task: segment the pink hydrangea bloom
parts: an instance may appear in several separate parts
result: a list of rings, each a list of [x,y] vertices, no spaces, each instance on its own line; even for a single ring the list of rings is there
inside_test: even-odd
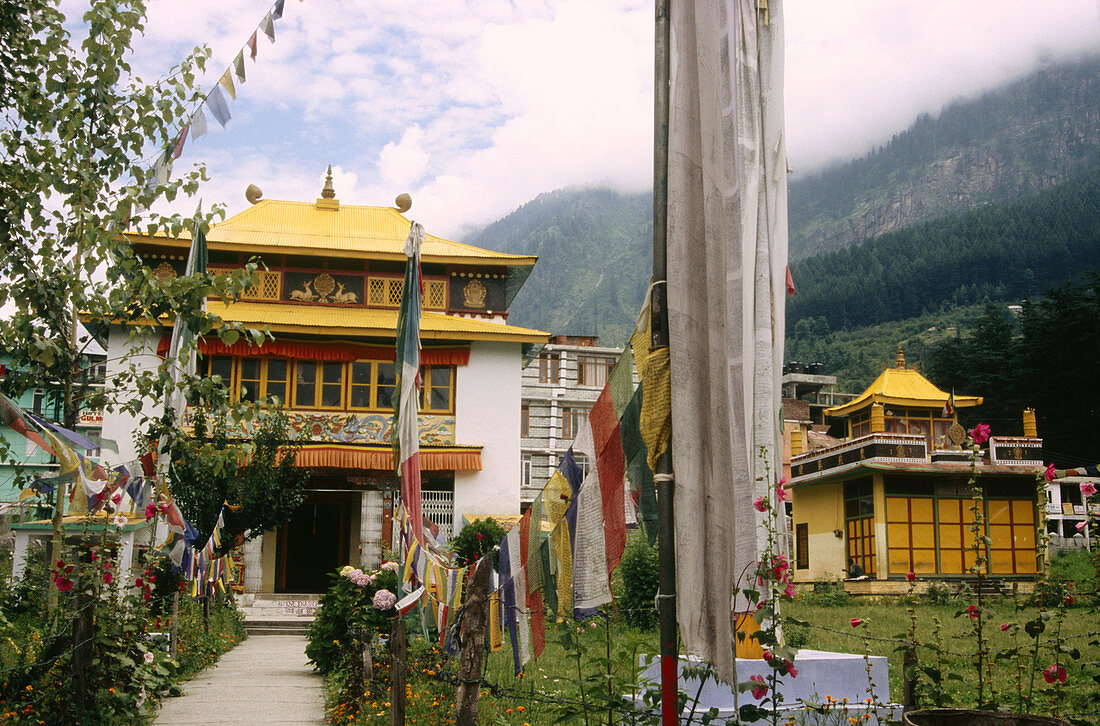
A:
[[[372,602],[374,607],[379,610],[387,610],[392,609],[397,600],[396,596],[391,592],[385,589],[381,589],[376,592]]]
[[[395,562],[386,562],[381,565],[381,570],[389,571],[396,573],[398,570],[398,564]]]
[[[358,586],[363,587],[372,583],[373,579],[369,574],[357,569],[353,569],[348,576],[352,583]]]

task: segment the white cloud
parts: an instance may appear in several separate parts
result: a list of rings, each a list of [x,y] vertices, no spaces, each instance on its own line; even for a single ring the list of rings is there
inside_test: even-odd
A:
[[[234,117],[226,131],[213,124],[210,135],[189,145],[181,162],[207,161],[212,177],[203,198],[224,200],[233,212],[244,208],[243,189],[256,182],[271,199],[316,199],[326,165],[333,164],[338,196],[343,203],[390,204],[398,191],[412,192],[416,217],[434,233],[455,236],[465,226],[490,222],[542,192],[570,185],[603,184],[636,191],[651,184],[653,11],[650,0],[434,0],[425,4],[398,0],[313,0],[287,3],[272,46],[260,33],[257,62],[246,59],[247,81],[230,107]],[[788,150],[797,172],[860,154],[906,127],[919,112],[936,112],[950,99],[986,89],[1028,71],[1039,60],[1100,48],[1100,12],[1096,0],[1069,0],[1038,6],[1031,0],[1001,0],[995,5],[954,0],[838,0],[828,3],[786,2],[786,101]],[[136,42],[134,67],[145,78],[158,77],[197,43],[209,43],[214,56],[203,87],[208,89],[238,52],[270,6],[269,0],[192,0],[187,3],[151,0],[146,34]],[[82,2],[64,0],[70,17],[80,17]]]

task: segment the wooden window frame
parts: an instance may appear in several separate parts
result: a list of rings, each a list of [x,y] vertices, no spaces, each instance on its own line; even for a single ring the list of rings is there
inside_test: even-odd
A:
[[[809,554],[808,523],[799,523],[795,525],[795,565],[796,569],[801,570],[809,569]]]
[[[293,402],[292,408],[308,410],[313,409],[329,411],[347,410],[347,396],[348,392],[347,383],[347,364],[342,362],[338,364],[341,372],[340,387],[340,404],[327,406],[321,403],[325,385],[334,385],[324,381],[324,372],[326,364],[332,364],[332,361],[295,360],[293,367],[293,390],[291,395]],[[302,364],[311,364],[315,366],[315,379],[313,383],[315,387],[312,405],[298,403],[298,388],[299,384],[298,369]]]
[[[396,366],[394,362],[362,359],[347,363],[347,369],[345,375],[345,379],[347,383],[346,402],[348,411],[392,411],[394,406],[380,406],[378,402],[380,375],[380,367],[384,365]],[[352,374],[353,367],[358,364],[370,364],[369,382],[365,384],[354,384]],[[365,386],[369,388],[369,403],[367,407],[353,405],[352,389]],[[395,384],[393,396],[398,395],[399,390]]]
[[[520,433],[521,437],[530,437],[530,408],[529,404],[521,404],[521,412]]]
[[[539,369],[539,383],[545,383],[556,384],[560,383],[561,365],[561,358],[560,353],[545,353],[540,354],[538,359]]]
[[[450,365],[422,365],[420,369],[422,384],[418,404],[420,413],[437,415],[454,413],[455,405],[455,389],[457,373],[456,366]],[[449,370],[449,374],[447,387],[448,391],[447,397],[448,403],[446,408],[442,409],[429,408],[427,404],[431,401],[431,392],[436,388],[431,381],[431,372],[436,369],[444,369]]]
[[[606,383],[616,362],[615,357],[599,355],[578,355],[578,385],[602,388]],[[604,368],[603,381],[599,381],[599,371]],[[595,377],[595,381],[588,381],[589,376]]]
[[[575,406],[563,406],[561,409],[561,424],[559,429],[562,439],[570,441],[576,437],[583,422],[582,417],[588,416],[592,408]],[[574,427],[574,416],[578,417]]]

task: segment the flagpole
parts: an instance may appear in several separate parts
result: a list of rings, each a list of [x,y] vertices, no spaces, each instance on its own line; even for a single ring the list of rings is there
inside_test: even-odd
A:
[[[667,308],[667,227],[670,72],[670,0],[655,0],[654,140],[653,239],[653,267],[650,311],[651,351],[669,347],[669,330]],[[676,567],[674,545],[673,494],[674,486],[670,443],[658,460],[654,478],[656,484],[658,504],[659,586],[658,605],[661,666],[661,722],[663,726],[674,726],[679,723],[678,688],[678,636],[676,610]]]

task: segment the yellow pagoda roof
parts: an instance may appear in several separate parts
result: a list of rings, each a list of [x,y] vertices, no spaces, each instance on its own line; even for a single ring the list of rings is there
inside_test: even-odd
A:
[[[393,337],[397,328],[398,313],[397,309],[366,309],[271,303],[210,301],[208,305],[208,312],[218,315],[224,320],[254,326],[269,326],[272,332]],[[525,343],[545,343],[549,336],[546,332],[485,320],[425,311],[421,317],[420,334],[422,339],[507,341]]]
[[[934,385],[915,369],[905,367],[904,355],[899,347],[897,360],[895,367],[885,369],[880,375],[859,397],[845,404],[825,409],[824,414],[830,417],[845,416],[868,407],[876,403],[887,405],[933,408],[942,408],[951,396]],[[979,406],[983,401],[982,397],[954,395],[954,404],[956,408]]]
[[[405,260],[404,245],[412,222],[392,207],[328,204],[273,200],[262,200],[249,208],[212,227],[207,236],[209,249],[262,253],[308,255],[324,254],[340,257]],[[538,259],[534,256],[499,253],[426,234],[421,253],[423,262],[515,266],[532,266]],[[189,234],[185,232],[175,239],[159,233],[153,236],[127,233],[130,242],[145,242],[184,247],[189,245]]]

